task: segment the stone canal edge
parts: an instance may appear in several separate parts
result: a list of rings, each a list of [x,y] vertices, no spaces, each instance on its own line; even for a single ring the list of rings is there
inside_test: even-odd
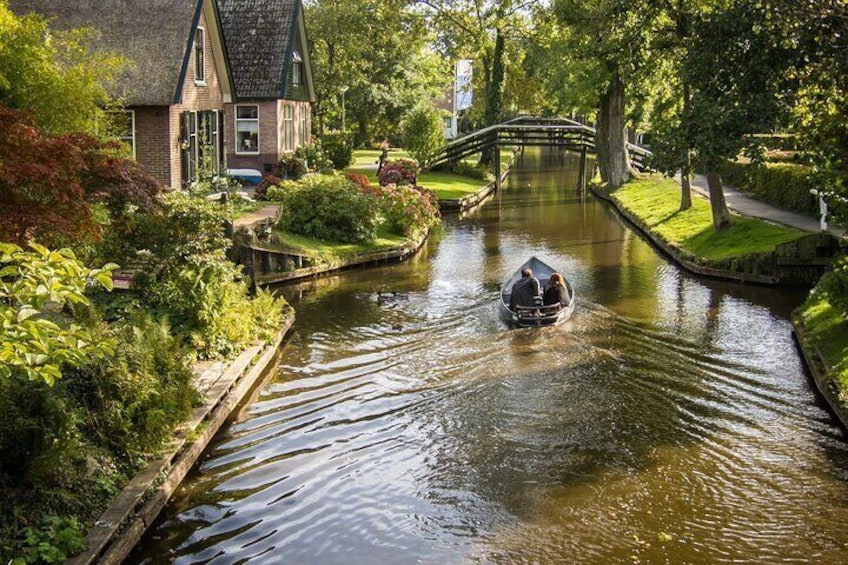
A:
[[[199,364],[195,366],[195,382],[203,401],[202,405],[194,409],[189,419],[176,431],[174,440],[165,448],[164,452],[136,474],[114,500],[86,536],[87,550],[65,562],[71,565],[85,565],[93,563],[118,564],[122,562],[152,524],[191,468],[227,419],[274,364],[279,348],[294,321],[294,311],[290,309],[275,338],[249,348],[228,363]]]

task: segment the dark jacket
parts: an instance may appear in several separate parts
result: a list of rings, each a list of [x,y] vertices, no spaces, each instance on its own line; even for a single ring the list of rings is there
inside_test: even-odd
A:
[[[546,305],[560,304],[564,307],[569,305],[570,301],[570,297],[567,289],[565,286],[557,284],[558,285],[550,285],[544,290],[543,303]]]
[[[513,285],[510,298],[510,309],[514,310],[516,306],[535,306],[534,298],[540,297],[540,282],[534,277],[528,278],[522,278]]]

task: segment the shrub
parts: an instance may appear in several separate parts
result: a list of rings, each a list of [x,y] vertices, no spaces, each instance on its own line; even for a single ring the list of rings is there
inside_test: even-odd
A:
[[[89,364],[69,374],[67,384],[69,396],[88,416],[81,424],[86,435],[97,439],[113,451],[131,459],[155,450],[171,435],[173,427],[187,416],[196,397],[192,382],[190,358],[171,334],[169,324],[163,320],[156,321],[148,313],[138,312],[130,319],[120,324],[115,333],[118,344],[115,355],[105,362]]]
[[[419,171],[418,163],[414,160],[401,158],[396,160],[386,162],[381,169],[379,175],[379,182],[381,186],[385,186],[389,184],[404,185],[412,185],[416,184],[417,175]]]
[[[494,179],[494,175],[485,166],[472,164],[465,161],[459,161],[451,167],[451,171],[456,174],[467,177],[477,179],[489,181]]]
[[[435,193],[422,187],[390,184],[380,188],[379,200],[383,214],[392,231],[408,236],[414,236],[439,223],[439,210]]]
[[[343,242],[364,242],[375,238],[378,221],[377,203],[374,198],[364,194],[357,185],[341,176],[325,175],[317,175],[305,178],[294,186],[289,183],[283,183],[279,192],[282,203],[282,213],[279,225],[283,230],[313,238]]]
[[[308,172],[305,160],[297,156],[293,153],[285,153],[273,171],[273,175],[277,177],[294,180],[298,180]]]
[[[841,313],[843,317],[848,316],[848,257],[840,257],[834,264],[832,272],[827,274],[822,280],[821,287],[827,295],[827,298],[830,305]]]
[[[782,208],[813,216],[818,215],[818,206],[815,197],[810,194],[810,189],[816,188],[810,177],[810,169],[802,165],[787,163],[768,163],[757,165],[735,161],[723,163],[719,170],[724,183],[752,196]]]
[[[314,140],[313,142],[300,146],[295,150],[294,155],[295,157],[303,160],[308,170],[314,171],[318,170],[320,163],[323,163],[327,159],[320,142]]]
[[[331,130],[324,133],[322,139],[322,145],[327,157],[332,163],[335,169],[341,170],[349,166],[353,161],[353,144],[348,134],[337,130]]]
[[[412,157],[421,163],[426,165],[430,160],[446,143],[441,115],[439,111],[430,104],[419,104],[406,114],[401,124],[403,143]]]
[[[373,187],[370,182],[367,176],[361,173],[352,172],[348,172],[344,175],[347,180],[352,182],[357,185],[365,192],[373,191]]]
[[[273,175],[265,175],[257,185],[254,190],[254,195],[259,199],[264,200],[268,199],[268,194],[267,194],[269,187],[278,185],[282,179]]]
[[[147,305],[168,313],[176,331],[192,343],[204,357],[227,355],[256,340],[258,320],[244,314],[250,307],[247,284],[242,280],[240,270],[224,256],[231,242],[222,234],[227,209],[217,203],[188,197],[181,194],[168,195],[164,212],[146,219],[142,232],[149,252],[143,267],[133,280],[134,287]],[[281,299],[276,305],[281,309],[284,303]]]

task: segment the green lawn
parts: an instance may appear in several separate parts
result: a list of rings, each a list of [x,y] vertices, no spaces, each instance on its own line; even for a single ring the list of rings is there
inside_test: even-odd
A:
[[[436,172],[424,172],[418,175],[418,184],[434,191],[440,200],[449,200],[458,199],[477,192],[489,182],[444,171]],[[354,150],[354,163],[344,171],[364,174],[373,183],[377,183],[375,163],[379,160],[380,150],[360,150]],[[512,148],[501,147],[501,171],[505,171],[513,152]],[[389,159],[409,158],[408,153],[402,149],[391,149],[389,153]],[[473,165],[477,162],[479,156],[473,155],[462,160]]]
[[[838,386],[840,400],[843,404],[848,405],[848,322],[843,315],[828,302],[826,294],[817,289],[795,313],[796,320],[800,322],[805,330],[803,334],[807,344],[816,350],[829,368],[828,375],[835,380]],[[817,285],[821,287],[823,280]]]
[[[693,207],[683,212],[679,211],[680,192],[678,184],[672,179],[651,175],[628,183],[612,194],[622,206],[643,221],[654,233],[667,242],[674,244],[698,257],[714,260],[754,253],[772,251],[776,245],[797,239],[805,234],[801,231],[768,223],[763,220],[735,215],[730,228],[717,233],[713,229],[709,202],[693,193]]]
[[[316,258],[325,261],[331,261],[351,258],[360,254],[389,249],[402,246],[408,241],[406,237],[389,232],[385,227],[381,227],[378,231],[377,237],[371,242],[356,244],[335,242],[316,239],[298,235],[279,230],[274,230],[280,241],[278,246],[281,250]]]

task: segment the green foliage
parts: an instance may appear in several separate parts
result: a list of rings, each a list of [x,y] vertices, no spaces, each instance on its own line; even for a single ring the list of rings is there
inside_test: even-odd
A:
[[[177,193],[166,196],[164,211],[140,218],[136,233],[140,239],[134,245],[146,249],[142,267],[132,283],[146,305],[168,314],[176,332],[184,337],[205,357],[229,355],[257,339],[259,319],[244,313],[251,310],[247,284],[241,277],[240,270],[224,255],[230,244],[223,231],[229,210],[217,203]],[[283,310],[282,300],[277,302],[277,310]]]
[[[192,382],[190,357],[171,333],[170,325],[162,320],[158,321],[142,311],[137,311],[132,317],[119,323],[115,332],[117,343],[115,355],[99,363],[91,363],[70,372],[67,381],[68,393],[74,404],[87,415],[79,426],[86,435],[126,459],[132,460],[151,453],[172,435],[173,427],[187,416],[196,397]]]
[[[811,178],[809,167],[790,163],[766,163],[758,165],[736,161],[726,161],[717,168],[722,177],[723,182],[759,199],[784,209],[815,216],[819,212],[816,198],[809,191],[817,187]]]
[[[416,106],[405,115],[401,125],[403,144],[413,158],[426,167],[428,162],[439,150],[443,148],[446,142],[440,111],[430,104],[423,103]]]
[[[820,285],[821,290],[826,294],[828,303],[839,312],[843,318],[848,318],[848,257],[843,256],[834,263],[832,272],[826,277],[822,281]]]
[[[370,196],[363,194],[357,185],[341,176],[329,175],[314,175],[305,178],[298,183],[281,183],[280,190],[269,189],[269,196],[282,202],[282,213],[279,226],[283,230],[313,238],[343,242],[363,242],[374,238],[378,224],[378,209],[376,200]]]
[[[338,170],[344,169],[350,165],[353,160],[353,145],[348,133],[337,130],[329,130],[324,132],[322,139],[322,143],[328,159],[332,162],[333,167]]]
[[[37,124],[51,134],[78,132],[98,134],[106,118],[104,109],[109,105],[108,87],[117,77],[126,62],[116,56],[93,49],[94,37],[92,30],[61,31],[50,29],[46,18],[32,14],[19,18],[9,10],[6,0],[0,2],[0,102],[10,107],[31,112]]]
[[[419,187],[408,185],[398,185],[390,184],[379,188],[379,201],[385,219],[391,230],[409,237],[420,235],[428,229],[438,224],[440,215],[436,195],[432,191]]]
[[[451,172],[458,175],[470,178],[487,181],[494,180],[494,176],[487,167],[478,164],[474,164],[467,161],[460,161],[451,166]]]
[[[295,180],[299,179],[308,172],[306,161],[303,157],[299,157],[295,153],[284,153],[274,170],[273,175],[280,178],[290,179]]]
[[[326,132],[331,129],[348,129],[353,136],[354,146],[363,146],[374,138],[394,137],[403,114],[422,100],[433,99],[443,94],[449,83],[451,65],[431,50],[432,38],[427,21],[416,7],[405,0],[318,0],[305,3],[305,16],[310,30],[311,50],[317,99],[314,123],[328,152],[332,153],[327,145]],[[344,103],[345,128],[342,127],[342,99]],[[338,168],[344,162],[331,157]]]
[[[11,561],[11,565],[38,564],[48,563],[46,564],[60,563],[84,549],[86,545],[82,526],[76,518],[65,518],[54,515],[49,515],[42,519],[38,526],[25,528],[19,550],[19,557]]]
[[[0,347],[0,379],[22,374],[31,380],[40,380],[50,385],[60,378],[62,364],[74,366],[114,353],[111,340],[96,341],[88,329],[79,325],[62,308],[65,304],[87,306],[89,302],[85,295],[87,285],[95,284],[112,289],[111,271],[118,266],[109,264],[100,269],[86,269],[69,249],[52,251],[33,243],[29,252],[11,244],[0,244],[0,315],[3,325]]]

